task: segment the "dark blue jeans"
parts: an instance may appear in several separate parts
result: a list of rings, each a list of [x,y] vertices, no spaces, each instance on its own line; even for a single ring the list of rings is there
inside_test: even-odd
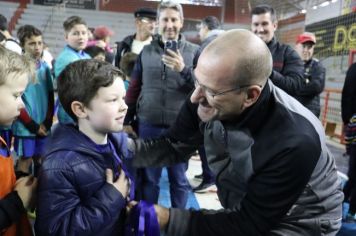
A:
[[[210,183],[215,182],[215,177],[214,173],[211,170],[208,165],[208,163],[206,155],[204,146],[201,146],[198,150],[200,158],[202,162],[202,170],[203,178],[202,182],[206,183]]]
[[[170,185],[170,194],[172,207],[179,208],[185,208],[187,202],[188,196],[190,190],[190,186],[185,174],[188,166],[186,162],[174,165],[167,168],[168,177]],[[151,203],[158,203],[159,191],[160,191],[159,182],[161,176],[162,168],[146,168],[140,170],[139,175],[141,179],[137,190],[139,191],[142,199],[147,201]],[[139,122],[138,129],[139,137],[143,139],[156,138],[162,135],[167,129],[167,127],[155,126],[145,123]]]

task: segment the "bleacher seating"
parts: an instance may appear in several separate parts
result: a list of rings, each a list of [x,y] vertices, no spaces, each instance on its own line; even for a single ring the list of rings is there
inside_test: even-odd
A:
[[[62,6],[47,6],[28,4],[26,9],[19,19],[14,31],[16,31],[21,26],[27,24],[31,24],[39,28],[44,34],[44,39],[54,57],[62,50],[65,44],[64,37],[64,31],[62,25],[65,19],[73,15],[77,15],[83,18],[87,23],[89,27],[96,27],[100,25],[105,25],[114,31],[114,35],[111,40],[111,44],[113,45],[115,41],[119,41],[129,34],[131,34],[135,31],[134,18],[133,14],[127,13],[119,13],[104,11],[97,11],[80,9],[66,8]],[[16,35],[16,32],[11,32],[15,35]]]
[[[7,19],[9,23],[11,19],[19,5],[19,3],[10,2],[6,2],[0,1],[0,14],[1,14],[7,18]]]

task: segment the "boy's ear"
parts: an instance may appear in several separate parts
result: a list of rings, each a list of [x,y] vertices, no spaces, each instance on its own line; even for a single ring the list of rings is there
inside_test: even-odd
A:
[[[71,109],[78,119],[83,119],[87,117],[86,109],[85,108],[84,104],[78,101],[73,101],[71,104]]]

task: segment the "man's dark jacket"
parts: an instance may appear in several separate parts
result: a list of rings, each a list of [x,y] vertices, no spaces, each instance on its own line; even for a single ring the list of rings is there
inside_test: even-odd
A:
[[[289,45],[283,44],[277,41],[274,37],[267,45],[272,55],[273,59],[273,71],[270,78],[274,84],[292,96],[295,97],[302,88],[303,76],[304,68],[304,64],[295,50],[291,47]]]
[[[326,146],[325,133],[319,120],[312,113],[293,98],[269,82],[264,88],[256,104],[246,110],[236,119],[224,122],[217,120],[201,123],[197,115],[197,105],[191,103],[189,99],[184,104],[175,124],[167,135],[171,138],[152,141],[146,146],[140,141],[135,142],[138,151],[133,162],[139,166],[162,166],[183,161],[183,156],[190,157],[189,153],[204,143],[209,166],[216,176],[216,182],[219,199],[224,209],[216,211],[203,210],[199,211],[176,209],[171,208],[167,234],[172,236],[229,235],[309,235],[335,235],[341,225],[343,195],[334,160]]]
[[[296,99],[300,102],[311,111],[319,118],[320,112],[320,94],[324,90],[325,84],[325,69],[321,63],[317,59],[313,58],[306,62],[304,66],[304,77],[302,87],[297,94]]]

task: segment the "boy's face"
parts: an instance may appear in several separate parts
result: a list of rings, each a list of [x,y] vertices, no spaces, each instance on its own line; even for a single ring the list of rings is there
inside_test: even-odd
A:
[[[31,57],[35,59],[40,59],[43,51],[43,45],[42,36],[33,36],[29,38],[24,39],[26,40],[25,41],[23,48],[25,52],[25,54],[27,54]]]
[[[90,107],[87,109],[88,121],[93,130],[97,131],[99,133],[103,134],[111,132],[117,132],[123,130],[123,124],[125,116],[127,112],[127,106],[124,100],[126,93],[123,80],[118,76],[114,81],[112,85],[108,87],[101,87],[98,91],[96,95],[90,103]]]
[[[74,49],[79,50],[79,51],[84,49],[86,47],[88,40],[88,30],[86,26],[82,24],[76,24],[78,25],[74,25],[74,26],[70,31],[66,32],[66,34],[65,38],[68,45]]]
[[[24,106],[21,96],[26,88],[28,81],[28,75],[26,74],[19,75],[9,74],[6,81],[3,85],[0,85],[0,92],[1,96],[0,103],[0,124],[6,126],[11,125],[14,120],[20,115],[20,111]]]

